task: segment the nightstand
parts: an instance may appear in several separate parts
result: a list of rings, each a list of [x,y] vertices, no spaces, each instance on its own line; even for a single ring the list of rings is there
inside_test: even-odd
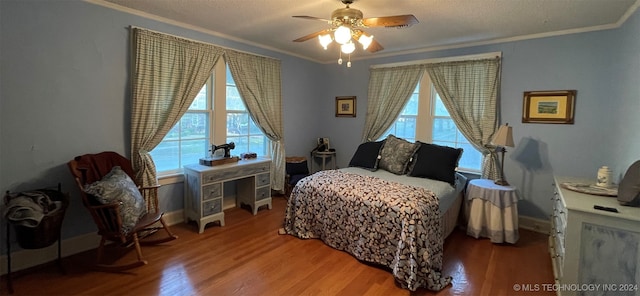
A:
[[[516,188],[512,186],[503,186],[495,184],[493,180],[485,179],[474,179],[469,182],[466,191],[466,196],[468,217],[467,234],[476,238],[483,237],[489,237],[493,243],[516,243],[519,237],[518,226],[517,195]]]
[[[331,165],[331,169],[336,169],[336,152],[334,151],[318,152],[320,151],[313,151],[312,154],[311,169],[311,173],[315,173],[314,168],[315,160],[316,158],[320,158],[322,163],[321,170],[325,170],[326,168],[326,164],[327,160],[329,160]]]

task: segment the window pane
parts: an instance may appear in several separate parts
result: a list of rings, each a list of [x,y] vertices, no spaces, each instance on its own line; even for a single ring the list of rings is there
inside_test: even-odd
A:
[[[210,148],[209,141],[208,139],[198,139],[196,140],[191,140],[181,141],[182,166],[183,165],[198,163],[200,158],[208,156]]]
[[[157,147],[153,149],[150,153],[156,166],[156,171],[164,171],[175,170],[179,168],[179,142],[175,141],[162,141]]]
[[[452,119],[448,118],[435,118],[433,125],[433,141],[448,141],[455,142],[456,138],[457,129]]]
[[[434,90],[434,92],[436,96],[434,112],[435,117],[436,116],[443,116],[450,117],[450,115],[447,110],[440,98],[440,97]]]
[[[208,114],[204,113],[185,113],[181,119],[180,123],[181,129],[180,127],[181,136],[182,140],[189,139],[204,138],[208,138]]]
[[[227,137],[231,136],[248,135],[249,129],[249,118],[248,113],[227,113]]]
[[[233,155],[239,155],[242,153],[247,152],[249,151],[248,138],[245,136],[227,136],[227,143],[234,142],[235,146],[231,153]]]
[[[163,141],[179,140],[180,132],[180,123],[177,123],[165,136],[163,140]]]
[[[226,70],[226,84],[229,85],[235,86],[236,85],[234,80],[233,79],[231,72],[229,67],[227,65]]]
[[[412,94],[412,95],[402,111],[401,110],[401,115],[412,115],[417,116],[418,114],[418,110],[419,94],[417,93]]]
[[[249,123],[250,125],[249,130],[249,134],[252,135],[257,135],[255,134],[261,135],[263,134],[259,127],[257,127],[257,126],[253,120],[252,120],[250,116],[249,117]]]
[[[227,86],[226,89],[227,94],[226,95],[226,110],[241,111],[246,111],[246,108],[235,86]]]
[[[267,141],[266,137],[261,135],[262,136],[253,136],[249,137],[250,142],[248,150],[243,152],[254,152],[258,154],[259,155],[266,155],[267,149]]]
[[[395,136],[406,140],[414,143],[415,138],[416,124],[416,118],[408,116],[400,116],[394,125],[395,125]]]
[[[189,110],[206,110],[207,108],[207,95],[206,88],[207,90],[207,85],[205,84],[201,90],[199,92],[189,108]]]

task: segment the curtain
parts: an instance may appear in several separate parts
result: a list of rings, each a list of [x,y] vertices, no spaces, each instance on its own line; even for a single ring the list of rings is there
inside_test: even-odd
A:
[[[365,125],[361,142],[374,141],[380,137],[391,126],[402,110],[404,106],[415,89],[424,72],[422,65],[411,65],[407,66],[372,69],[369,80],[367,113],[365,119]]]
[[[216,62],[223,53],[222,49],[209,44],[192,41],[160,33],[138,28],[133,28],[133,54],[131,136],[131,156],[133,168],[136,172],[136,181],[143,186],[157,185],[156,167],[149,152],[158,145],[171,128],[176,124],[189,107],[199,91],[203,87],[210,76]]]
[[[280,191],[284,190],[285,170],[285,158],[284,135],[282,116],[281,71],[281,64],[279,60],[249,54],[226,49],[225,57],[239,93],[247,108],[249,114],[256,124],[271,141],[271,156],[272,160],[271,173],[272,190]]]
[[[476,60],[436,63],[427,65],[427,69],[434,86],[453,120],[458,128],[468,141],[483,154],[482,178],[497,179],[497,159],[494,152],[495,148],[489,144],[497,128],[497,99],[500,81],[500,58]]]

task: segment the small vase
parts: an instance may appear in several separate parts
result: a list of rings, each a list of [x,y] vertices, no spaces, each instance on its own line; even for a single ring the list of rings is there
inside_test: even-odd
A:
[[[598,170],[597,175],[597,179],[596,186],[608,188],[612,186],[611,174],[613,173],[611,171],[607,166],[603,166]]]

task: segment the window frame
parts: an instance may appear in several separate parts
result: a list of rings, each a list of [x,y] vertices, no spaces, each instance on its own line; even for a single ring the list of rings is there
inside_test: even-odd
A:
[[[206,110],[187,110],[184,114],[206,114],[210,118],[208,127],[209,133],[208,143],[226,143],[227,137],[227,113],[242,113],[248,115],[251,122],[252,119],[247,110],[243,111],[234,110],[230,111],[226,111],[226,90],[227,84],[226,80],[227,70],[227,66],[224,61],[220,61],[214,66],[214,70],[206,82]],[[171,177],[182,175],[184,163],[181,163],[183,158],[179,158],[179,168],[163,171],[158,171],[157,175],[159,179],[165,178],[172,179]],[[172,181],[161,182],[161,184],[168,184],[181,181],[179,180],[170,180]],[[266,153],[269,154],[271,145],[267,145],[267,149]],[[246,138],[257,135],[249,133]],[[270,140],[262,133],[268,143]],[[203,156],[208,152],[205,150]],[[217,80],[216,77],[223,77]],[[175,142],[182,143],[179,140]]]

